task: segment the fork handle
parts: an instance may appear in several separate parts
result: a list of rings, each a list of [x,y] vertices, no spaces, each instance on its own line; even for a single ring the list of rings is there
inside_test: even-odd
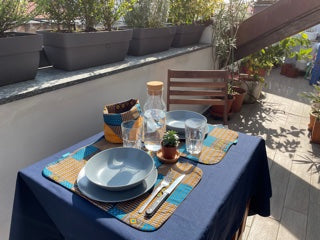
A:
[[[142,205],[138,212],[140,215],[150,203],[153,200],[163,187],[161,184],[152,192],[152,193],[149,197],[147,201]]]

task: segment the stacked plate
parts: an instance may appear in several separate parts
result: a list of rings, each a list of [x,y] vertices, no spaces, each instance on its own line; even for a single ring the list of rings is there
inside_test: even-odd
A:
[[[203,119],[207,121],[207,118],[204,116],[196,112],[190,111],[178,110],[176,111],[170,111],[166,113],[166,120],[167,130],[173,130],[177,132],[180,139],[185,139],[185,121],[188,119],[192,118],[196,118]],[[208,126],[207,125],[207,134],[209,130]]]
[[[90,158],[84,168],[80,172],[78,176],[77,183],[78,187],[83,194],[91,199],[103,202],[121,202],[136,198],[146,192],[153,187],[157,179],[158,173],[151,156],[145,152],[141,150],[133,148],[114,148],[105,150],[97,154]]]

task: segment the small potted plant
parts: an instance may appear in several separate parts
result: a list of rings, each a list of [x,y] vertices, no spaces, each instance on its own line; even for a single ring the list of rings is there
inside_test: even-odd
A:
[[[177,30],[172,44],[173,47],[181,47],[189,45],[198,43],[205,27],[205,23],[209,21],[215,5],[217,1],[215,0],[170,0],[170,4],[169,15],[168,21],[173,24],[177,26]]]
[[[166,26],[166,23],[168,15],[168,7],[169,5],[168,0],[137,0],[132,9],[132,11],[128,12],[124,17],[126,23],[129,27],[133,28],[133,36],[130,42],[129,53],[130,55],[139,56],[164,51],[169,49],[171,45],[176,32],[176,27],[170,26]]]
[[[103,0],[93,0],[89,1],[79,0],[68,1],[62,0],[37,0],[38,5],[54,24],[57,28],[53,31],[45,31],[41,33],[44,35],[44,49],[50,61],[54,67],[70,71],[121,61],[125,58],[132,35],[132,30],[113,30],[112,25],[125,14],[129,11],[135,0],[123,0],[119,1]]]
[[[180,142],[179,139],[179,135],[178,137],[177,132],[172,130],[168,130],[164,135],[163,137],[162,144],[162,154],[165,159],[174,159],[177,153],[177,149]]]
[[[33,79],[35,78],[39,64],[40,54],[42,46],[42,37],[38,35],[29,33],[7,32],[30,21],[36,13],[32,11],[30,14],[28,7],[31,2],[24,0],[10,0],[8,1],[0,1],[0,74],[0,86]]]

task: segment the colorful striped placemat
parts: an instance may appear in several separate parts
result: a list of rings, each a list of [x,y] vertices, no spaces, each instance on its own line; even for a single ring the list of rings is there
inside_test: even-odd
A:
[[[132,200],[114,204],[101,202],[92,200],[83,195],[77,187],[76,182],[79,173],[86,163],[89,158],[101,151],[113,147],[119,147],[119,145],[111,144],[105,141],[103,137],[96,142],[71,153],[66,154],[56,161],[46,166],[43,170],[43,175],[48,178],[87,200],[96,206],[123,222],[137,229],[144,231],[153,231],[161,227],[192,190],[199,182],[202,176],[202,170],[191,163],[185,162],[177,162],[176,164],[170,165],[163,164],[158,161],[157,157],[153,157],[158,169],[158,177],[155,186],[159,184],[165,175],[170,171],[172,175],[172,181],[182,174],[186,174],[183,180],[152,217],[148,218],[143,214],[138,213],[139,208],[144,204],[151,192],[150,191],[137,198]]]
[[[207,136],[204,140],[202,150],[200,154],[196,155],[189,154],[186,149],[186,144],[183,144],[179,149],[181,156],[197,162],[209,165],[219,163],[224,157],[229,149],[232,145],[237,143],[238,139],[238,133],[223,127],[222,125],[209,125],[209,131]]]

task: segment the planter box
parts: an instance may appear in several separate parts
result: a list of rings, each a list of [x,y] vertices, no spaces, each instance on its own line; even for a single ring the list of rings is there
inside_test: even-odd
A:
[[[198,43],[201,37],[203,31],[205,27],[204,25],[195,25],[191,24],[193,25],[185,25],[177,26],[177,28],[175,36],[173,40],[172,45],[174,47],[181,47]]]
[[[85,32],[71,33],[49,32],[41,32],[44,37],[44,48],[47,56],[50,62],[54,67],[70,71],[116,62],[124,60],[127,52],[132,35],[132,30],[119,30],[121,31],[101,32]]]
[[[149,54],[157,52],[165,51],[169,49],[171,45],[176,32],[176,27],[166,27],[162,28],[139,28],[133,29],[133,36],[131,42],[130,40],[129,54],[135,56],[140,56]]]
[[[43,44],[42,37],[36,34],[20,33],[12,33],[13,37],[0,38],[0,86],[11,84],[18,82],[34,79],[36,75],[39,64],[40,52]]]

